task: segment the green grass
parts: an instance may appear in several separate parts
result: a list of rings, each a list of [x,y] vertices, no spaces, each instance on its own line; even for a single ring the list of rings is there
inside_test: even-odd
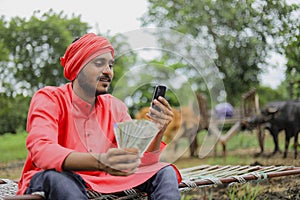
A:
[[[27,135],[26,131],[16,134],[12,134],[8,133],[0,136],[0,153],[1,151],[0,162],[8,163],[7,162],[19,160],[23,160],[26,158],[27,154],[25,143]]]
[[[245,200],[255,200],[259,194],[261,189],[257,186],[253,186],[249,183],[245,184],[243,184],[237,185],[239,184],[233,185],[230,187],[228,187],[228,189],[226,192],[227,195],[230,200],[236,200],[234,199]]]
[[[221,156],[222,152],[222,148],[220,144],[217,144],[217,156],[213,156],[206,159],[206,164],[211,164],[211,165],[223,163],[221,164],[233,164],[231,165],[240,164],[250,164],[244,162],[250,159],[254,156],[250,154],[245,156],[244,153],[241,157],[237,154],[229,154],[238,149],[242,149],[257,148],[257,152],[259,151],[259,147],[257,137],[255,133],[247,132],[239,132],[230,139],[228,140],[227,145],[227,153],[226,160]],[[23,160],[26,158],[27,152],[25,145],[27,134],[25,131],[16,134],[12,134],[8,133],[0,136],[0,150],[1,154],[0,158],[0,162],[8,162],[18,160]],[[273,151],[274,146],[272,138],[269,133],[265,133],[265,151],[269,151],[269,152]],[[199,144],[203,144],[202,143],[206,134],[204,131],[198,134]],[[280,133],[280,148],[283,149],[284,137],[283,139],[284,134]],[[183,142],[184,145],[187,145],[187,142]],[[183,167],[189,167],[188,165]],[[187,165],[190,163],[186,163]]]
[[[227,150],[226,151],[226,157],[222,157],[222,147],[220,143],[217,143],[215,147],[216,149],[216,156],[214,150],[207,156],[203,158],[199,159],[200,158],[195,158],[187,160],[185,159],[176,161],[175,165],[180,168],[185,168],[189,167],[203,164],[214,165],[249,165],[255,163],[257,160],[254,155],[255,153],[259,153],[260,149],[256,133],[248,131],[242,131],[244,132],[239,132],[227,141],[226,146]],[[264,150],[265,148],[264,154],[269,154],[273,151],[274,147],[274,143],[271,135],[267,132],[265,133]],[[198,134],[198,142],[200,146],[203,142],[207,132],[203,131]],[[282,151],[284,148],[284,134],[283,132],[279,134],[279,145]],[[180,143],[180,147],[181,146],[187,147],[188,143],[187,139],[183,139]],[[290,149],[292,146],[290,143]]]

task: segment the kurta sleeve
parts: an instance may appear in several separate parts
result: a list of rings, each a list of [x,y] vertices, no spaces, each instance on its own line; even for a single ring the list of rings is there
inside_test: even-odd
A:
[[[161,153],[164,149],[166,146],[167,145],[163,142],[161,142],[160,147],[161,148],[157,151],[153,152],[147,152],[147,150],[144,154],[144,155],[141,160],[141,164],[144,165],[148,165],[156,163],[160,160],[159,159]]]
[[[48,90],[42,89],[35,94],[32,99],[28,115],[27,127],[28,135],[26,142],[27,147],[30,155],[35,166],[42,169],[55,169],[58,171],[62,171],[62,165],[64,161],[68,154],[72,152],[73,150],[65,148],[58,144],[59,115],[62,114],[59,108],[59,104],[56,98],[55,99],[55,94]]]

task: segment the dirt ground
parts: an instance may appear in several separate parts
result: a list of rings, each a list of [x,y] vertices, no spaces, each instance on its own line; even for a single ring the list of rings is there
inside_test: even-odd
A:
[[[189,192],[189,199],[195,200],[198,199],[240,199],[247,200],[245,199],[266,200],[275,200],[280,199],[289,200],[300,200],[300,174],[298,175],[294,175],[272,178],[262,182],[253,184],[249,183],[245,184],[240,184],[234,187],[230,186],[225,186],[211,187],[194,191]],[[249,161],[249,165],[274,166],[300,166],[300,159],[294,159],[293,156],[294,155],[293,151],[289,152],[288,157],[283,159],[283,154],[281,153],[271,156],[271,152],[267,152],[262,155],[258,156],[256,155],[259,150],[257,149],[239,149],[233,152],[227,152],[230,154],[242,157],[244,155],[253,155]],[[182,162],[183,163],[189,162],[194,164],[192,165],[198,165],[205,164],[205,158],[200,161],[196,158],[182,158],[175,163],[180,166]],[[235,198],[230,197],[235,191]],[[245,191],[249,194],[244,195]],[[252,197],[249,193],[253,193]]]
[[[285,199],[300,200],[300,175],[292,175],[288,176],[273,178],[268,180],[264,182],[259,183],[259,193],[257,194],[255,199],[261,200],[268,199]],[[245,190],[249,193],[254,193],[258,191],[253,188],[257,188],[256,185],[251,185],[251,187],[246,188],[245,183],[236,189],[227,187],[209,187],[204,189],[200,189],[186,193],[187,197],[186,199],[230,199],[228,191],[231,190],[230,194],[236,192],[235,199],[251,199],[245,197],[238,194],[239,191]],[[282,154],[277,154],[271,157],[268,157],[268,152],[262,156],[256,157],[254,156],[258,149],[240,149],[233,152],[228,152],[229,154],[233,154],[238,156],[242,156],[247,154],[253,155],[249,161],[249,164],[253,164],[269,166],[272,165],[279,166],[283,165],[288,166],[300,166],[300,159],[293,159],[293,152],[289,152],[288,158],[284,159],[282,158]],[[17,180],[20,176],[24,161],[18,161],[7,164],[0,163],[0,178],[4,178],[8,179]],[[198,165],[205,164],[206,160],[204,159],[182,157],[174,163],[179,166],[183,164],[189,163],[192,165]]]

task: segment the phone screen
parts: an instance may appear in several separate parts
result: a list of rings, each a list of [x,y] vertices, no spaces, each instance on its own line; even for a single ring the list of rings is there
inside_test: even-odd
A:
[[[153,104],[154,99],[158,99],[159,96],[164,97],[165,97],[166,87],[167,86],[161,85],[157,85],[155,88],[152,98],[151,105],[151,107],[157,110],[158,111],[160,111],[159,107]]]

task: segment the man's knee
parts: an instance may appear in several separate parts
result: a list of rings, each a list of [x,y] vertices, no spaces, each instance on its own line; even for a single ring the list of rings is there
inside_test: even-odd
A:
[[[29,194],[35,192],[41,192],[39,191],[45,192],[47,198],[48,196],[54,199],[58,197],[56,196],[65,196],[69,198],[73,195],[82,196],[81,200],[82,199],[85,198],[86,193],[85,188],[85,183],[82,178],[78,175],[70,172],[59,172],[52,170],[44,170],[46,171],[36,173],[31,180],[29,187],[26,193]]]
[[[157,173],[161,176],[168,178],[173,178],[177,179],[176,173],[173,167],[172,166],[168,166],[163,168]]]
[[[81,188],[85,188],[85,183],[83,179],[78,175],[74,173],[70,172],[59,172],[52,170],[48,170],[44,171],[44,177],[45,183],[49,184],[49,186],[57,185],[56,186],[56,187],[60,187],[65,188],[65,189],[70,187],[71,188],[77,187]]]
[[[157,173],[157,174],[152,184],[154,185],[154,190],[151,194],[151,199],[170,199],[175,200],[180,199],[180,193],[178,189],[178,182],[176,173],[173,167],[172,166],[168,166],[163,168]]]
[[[41,173],[43,173],[42,177],[43,176],[44,181],[56,182],[60,180],[65,179],[65,177],[59,172],[52,170],[46,170]]]
[[[173,184],[171,185],[177,185],[177,176],[175,171],[173,167],[172,166],[168,166],[163,168],[157,173],[157,177],[160,181],[165,182],[169,182]]]

